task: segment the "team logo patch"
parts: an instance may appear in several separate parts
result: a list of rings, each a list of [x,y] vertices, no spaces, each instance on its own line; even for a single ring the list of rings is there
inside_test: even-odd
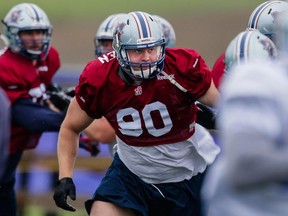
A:
[[[23,10],[16,10],[14,11],[13,11],[10,18],[10,22],[15,23],[17,23],[19,18],[22,11]]]
[[[138,87],[134,89],[135,95],[136,96],[142,95],[142,87],[140,86],[136,86]]]

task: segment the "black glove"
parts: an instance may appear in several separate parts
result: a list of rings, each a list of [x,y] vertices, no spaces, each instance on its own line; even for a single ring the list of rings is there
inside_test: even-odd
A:
[[[48,97],[49,95],[49,100],[60,110],[64,112],[66,112],[72,98],[64,93],[63,91],[58,92],[54,91],[51,92],[47,91]]]
[[[61,111],[64,112],[66,112],[72,98],[71,96],[67,95],[57,83],[51,82],[46,88],[46,92],[45,92],[48,96],[49,101],[53,103],[53,105]]]
[[[68,211],[76,211],[76,209],[74,207],[67,203],[67,196],[69,196],[72,200],[76,200],[76,189],[73,181],[72,178],[66,177],[57,181],[57,185],[54,192],[53,198],[54,200],[56,205],[61,208]]]
[[[65,94],[71,97],[74,97],[75,95],[75,87],[70,87],[64,90]]]
[[[210,108],[198,102],[196,102],[196,105],[198,109],[196,123],[200,124],[201,125],[207,129],[215,129],[216,127],[216,120],[217,114]]]
[[[46,86],[46,91],[51,92],[58,92],[62,91],[62,89],[57,83],[53,82],[52,82]]]

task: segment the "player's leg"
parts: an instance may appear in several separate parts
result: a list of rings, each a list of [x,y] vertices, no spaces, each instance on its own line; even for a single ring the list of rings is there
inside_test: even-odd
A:
[[[115,205],[116,204],[100,201],[95,201],[92,206],[90,216],[99,216],[97,215],[106,216],[136,216],[131,209],[125,208]]]
[[[115,153],[113,162],[107,171],[105,175],[97,189],[92,199],[85,202],[85,206],[87,211],[90,216],[99,216],[97,215],[106,216],[127,216],[148,216],[148,211],[146,202],[146,198],[142,192],[144,182],[142,181],[133,173],[126,167],[120,159],[117,153]]]

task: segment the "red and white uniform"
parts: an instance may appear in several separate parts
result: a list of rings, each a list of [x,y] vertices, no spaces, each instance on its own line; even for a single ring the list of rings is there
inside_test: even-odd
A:
[[[150,176],[138,172],[139,167],[134,170],[130,165],[134,163],[133,156],[129,157],[124,156],[128,151],[141,150],[136,155],[141,153],[144,146],[145,151],[155,155],[152,149],[159,149],[158,147],[164,146],[170,148],[177,143],[183,143],[192,137],[195,131],[195,124],[197,108],[194,103],[197,99],[206,93],[211,83],[211,73],[200,55],[193,50],[172,48],[166,50],[166,54],[164,66],[164,71],[188,91],[185,93],[169,81],[166,76],[160,74],[156,77],[148,80],[143,80],[139,85],[126,83],[119,75],[119,65],[114,52],[109,53],[89,63],[81,74],[79,83],[76,89],[76,98],[81,108],[90,116],[94,118],[99,118],[104,115],[116,131],[119,156],[126,166],[143,179],[149,182]],[[167,178],[159,180],[150,180],[154,183],[160,181],[171,181],[170,174]],[[198,169],[196,173],[189,172],[184,178],[190,178],[198,173]],[[181,148],[178,153],[185,149],[179,146],[175,150]],[[149,162],[144,162],[149,167]],[[128,148],[123,151],[123,147]]]
[[[58,52],[52,46],[45,61],[38,61],[36,65],[33,65],[32,61],[18,54],[13,53],[8,48],[0,57],[0,85],[6,93],[12,105],[17,99],[24,98],[41,98],[41,97],[45,91],[45,86],[51,82],[52,78],[60,66],[60,61]],[[17,151],[32,148],[36,146],[41,135],[40,133],[33,133],[23,128],[16,125],[12,124],[11,132],[10,145],[10,152],[13,153]]]

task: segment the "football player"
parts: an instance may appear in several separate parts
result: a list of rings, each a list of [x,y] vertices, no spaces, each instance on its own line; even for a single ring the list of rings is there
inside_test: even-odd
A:
[[[120,17],[113,40],[113,46],[115,51],[88,63],[81,75],[76,90],[76,95],[69,106],[66,117],[61,127],[59,137],[58,146],[59,180],[53,196],[57,206],[70,211],[75,211],[74,207],[69,204],[67,198],[76,199],[75,186],[72,179],[73,175],[73,168],[77,155],[77,138],[80,132],[95,120],[104,116],[112,126],[115,131],[118,146],[112,163],[92,199],[86,202],[86,208],[90,216],[99,215],[141,215],[145,216],[152,215],[162,216],[177,215],[200,215],[200,205],[199,190],[206,167],[213,162],[219,151],[212,138],[206,136],[205,132],[196,128],[195,123],[197,113],[196,100],[206,105],[213,106],[217,102],[219,94],[212,81],[210,71],[199,53],[192,49],[178,48],[165,49],[165,39],[160,27],[150,14],[144,12],[136,11]]]

